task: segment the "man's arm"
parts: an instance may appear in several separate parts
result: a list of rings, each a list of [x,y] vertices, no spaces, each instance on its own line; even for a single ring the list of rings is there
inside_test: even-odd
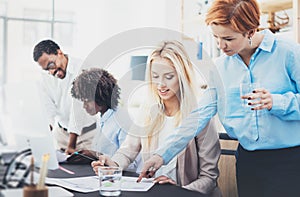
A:
[[[78,135],[74,133],[69,133],[69,140],[67,148],[65,151],[65,153],[70,154],[74,153],[75,151],[76,153],[76,144]]]
[[[49,124],[50,130],[52,131],[54,127],[55,119],[55,117],[57,113],[57,107],[55,103],[53,88],[52,79],[47,76],[46,74],[42,74],[39,87],[39,94],[41,102],[45,108],[45,110]]]

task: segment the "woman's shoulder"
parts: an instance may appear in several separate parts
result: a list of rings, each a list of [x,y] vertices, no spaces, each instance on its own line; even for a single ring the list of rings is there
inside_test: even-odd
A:
[[[217,117],[214,117],[210,120],[209,120],[207,124],[202,130],[196,137],[197,138],[202,138],[206,136],[210,136],[210,138],[214,138],[218,139],[218,134],[217,121],[214,119]]]
[[[296,49],[300,50],[298,49],[300,49],[300,45],[297,43],[293,41],[286,39],[282,39],[283,38],[279,39],[276,39],[277,43],[277,46],[281,49],[289,51],[294,51]]]

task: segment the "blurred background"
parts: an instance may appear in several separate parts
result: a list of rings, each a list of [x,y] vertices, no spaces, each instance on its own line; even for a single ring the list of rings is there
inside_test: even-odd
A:
[[[41,121],[33,124],[31,120],[39,120],[43,112],[40,107],[36,83],[39,78],[41,70],[33,60],[32,54],[33,48],[39,41],[47,38],[55,40],[60,46],[63,52],[79,58],[84,59],[101,43],[111,37],[125,31],[143,27],[157,27],[169,29],[183,33],[182,39],[201,43],[203,48],[212,59],[220,54],[204,22],[205,12],[213,0],[109,0],[0,0],[0,144],[16,143],[11,131],[21,134],[31,130],[43,128],[45,122]],[[298,0],[260,0],[263,12],[261,23],[261,29],[269,28],[279,36],[299,42],[299,4]],[[115,64],[124,66],[110,70],[118,78],[133,65],[141,63],[146,60],[149,50],[136,50],[114,60]],[[138,74],[134,78],[140,80],[144,78]],[[142,69],[136,73],[143,73]]]

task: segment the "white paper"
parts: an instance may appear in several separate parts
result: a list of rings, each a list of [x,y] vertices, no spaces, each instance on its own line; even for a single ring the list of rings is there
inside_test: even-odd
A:
[[[98,191],[99,189],[99,180],[97,176],[89,176],[87,177],[66,178],[46,178],[46,183],[49,184],[58,185],[71,190],[85,193],[90,192]]]
[[[56,150],[56,154],[58,162],[61,163],[66,161],[69,156],[70,158],[70,155],[68,155],[65,153],[59,150]]]
[[[75,196],[72,193],[60,187],[48,187],[48,193],[49,197],[68,197]],[[23,189],[21,188],[17,188],[19,189],[11,189],[1,190],[1,194],[6,197],[14,197],[23,196]]]
[[[98,176],[86,176],[88,177],[67,178],[46,178],[46,183],[49,184],[58,185],[71,190],[85,193],[97,191],[99,190],[99,180]],[[132,177],[122,176],[121,183],[121,190],[124,191],[147,191],[154,185],[153,180],[154,179],[143,179],[140,183],[136,183],[137,177]]]
[[[138,183],[135,181],[137,181],[137,177],[130,177],[122,176],[121,183],[121,190],[124,191],[147,191],[154,185],[153,180],[153,178],[149,179],[142,179],[142,181]]]

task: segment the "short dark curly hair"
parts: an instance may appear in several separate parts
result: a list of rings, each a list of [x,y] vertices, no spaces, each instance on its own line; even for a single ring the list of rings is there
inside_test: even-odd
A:
[[[97,105],[102,106],[104,105],[111,109],[115,109],[117,108],[120,96],[120,89],[117,83],[117,81],[110,73],[103,69],[97,68],[92,68],[88,70],[83,70],[83,72],[73,81],[73,85],[71,89],[71,96],[82,101],[95,101]]]
[[[53,41],[51,40],[44,40],[40,42],[34,47],[33,54],[33,58],[36,63],[40,57],[41,57],[43,53],[50,54],[58,55],[56,54],[58,54],[57,50],[60,49],[59,45]]]

